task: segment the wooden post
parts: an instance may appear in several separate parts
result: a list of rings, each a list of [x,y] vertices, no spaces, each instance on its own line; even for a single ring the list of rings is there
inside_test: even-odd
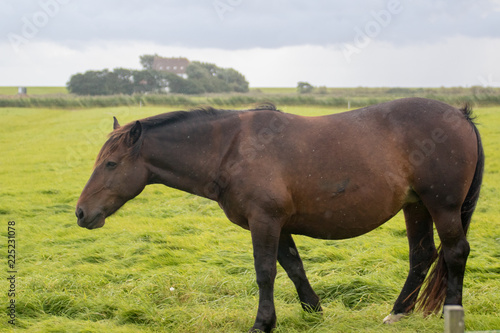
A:
[[[465,333],[464,312],[463,307],[458,305],[448,305],[444,307],[444,333]]]

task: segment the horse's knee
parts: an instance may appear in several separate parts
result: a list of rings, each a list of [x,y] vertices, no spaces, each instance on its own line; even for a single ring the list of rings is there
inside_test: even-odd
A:
[[[453,244],[443,244],[444,258],[448,267],[453,268],[457,266],[460,268],[465,267],[465,263],[467,259],[470,252],[470,246],[468,241],[464,237],[458,241]]]

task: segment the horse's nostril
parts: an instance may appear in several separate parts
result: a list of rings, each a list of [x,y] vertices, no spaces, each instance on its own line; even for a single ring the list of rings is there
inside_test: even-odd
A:
[[[77,208],[76,213],[76,217],[80,220],[82,220],[83,219],[85,214],[84,213],[82,209],[81,208]]]

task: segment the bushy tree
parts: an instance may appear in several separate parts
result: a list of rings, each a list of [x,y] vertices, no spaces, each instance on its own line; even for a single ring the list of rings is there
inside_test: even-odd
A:
[[[101,71],[88,71],[84,73],[79,73],[72,76],[67,84],[68,91],[75,94],[82,95],[101,95],[124,94],[132,94],[138,92],[142,93],[147,92],[157,91],[161,89],[161,81],[159,82],[152,71],[138,71],[120,68],[116,68],[112,72],[106,69]]]
[[[211,92],[229,92],[233,91],[238,92],[249,92],[249,85],[245,78],[242,74],[231,68],[221,68],[212,63],[191,62],[187,69],[188,80],[196,81],[200,85],[204,92],[210,93]]]
[[[130,93],[130,85],[128,80],[123,78],[124,73],[121,69],[116,73],[106,69],[102,71],[88,71],[83,74],[77,74],[72,76],[67,84],[67,87],[70,92],[81,95],[106,95],[124,93]]]
[[[230,91],[240,92],[244,93],[249,91],[249,84],[248,82],[242,74],[235,70],[231,68],[227,68],[229,69],[226,69],[223,75],[224,79],[229,86]]]
[[[144,55],[140,56],[140,62],[143,67],[144,70],[152,70],[153,68],[153,66],[154,58],[158,56],[159,55],[156,54],[152,55]]]
[[[113,93],[126,94],[132,94],[134,91],[134,71],[127,69],[122,68],[114,69],[112,74],[116,77],[113,86]]]
[[[145,54],[141,59],[141,63],[147,70],[133,70],[118,68],[111,71],[106,69],[101,71],[90,71],[73,75],[67,84],[68,91],[80,95],[100,95],[146,93],[160,93],[168,91],[173,93],[192,94],[223,92],[249,92],[249,85],[244,76],[232,68],[221,68],[209,63],[193,62],[186,68],[187,79],[170,72],[152,70],[152,61],[155,56]]]
[[[312,92],[314,88],[310,83],[301,81],[297,83],[297,91],[302,94],[309,93],[311,93]]]
[[[188,80],[181,77],[173,73],[165,72],[164,71],[163,76],[167,83],[168,91],[172,93],[187,94],[199,94],[205,92],[199,81],[195,80]]]

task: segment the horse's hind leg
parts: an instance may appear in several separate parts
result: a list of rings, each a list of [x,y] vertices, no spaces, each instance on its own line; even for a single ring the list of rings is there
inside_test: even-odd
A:
[[[433,214],[437,232],[441,241],[442,254],[444,255],[444,261],[446,265],[447,275],[446,295],[444,305],[462,305],[462,298],[463,282],[467,259],[470,251],[470,247],[462,224],[460,211],[457,208],[455,211],[443,210]]]
[[[307,311],[322,311],[319,298],[313,290],[306,276],[301,259],[292,237],[290,234],[281,234],[280,237],[278,252],[278,260],[281,266],[284,268],[288,275],[295,285],[303,308]]]
[[[414,308],[420,288],[432,263],[436,257],[436,250],[433,238],[433,226],[432,217],[422,202],[408,204],[404,208],[408,240],[409,242],[409,256],[410,266],[409,273],[403,288],[395,303],[390,315],[384,319],[384,323],[390,324],[399,320]]]

